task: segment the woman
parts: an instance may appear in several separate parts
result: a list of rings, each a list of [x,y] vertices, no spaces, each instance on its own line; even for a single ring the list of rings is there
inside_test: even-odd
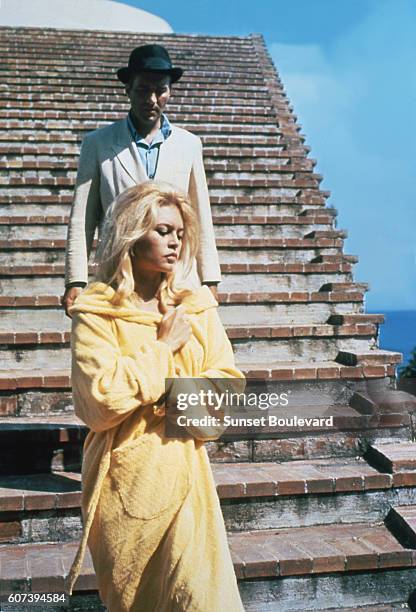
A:
[[[85,289],[72,308],[72,377],[75,412],[91,429],[85,441],[82,474],[83,537],[68,578],[70,593],[77,576],[88,541],[98,581],[100,596],[110,612],[200,612],[243,612],[226,536],[225,528],[208,458],[203,442],[192,437],[177,439],[165,437],[164,409],[165,379],[182,377],[205,378],[244,378],[235,365],[231,346],[217,313],[217,303],[207,286],[192,290],[186,288],[185,280],[197,249],[197,226],[193,210],[186,198],[166,184],[149,182],[127,190],[116,199],[106,218],[98,253],[98,281]]]

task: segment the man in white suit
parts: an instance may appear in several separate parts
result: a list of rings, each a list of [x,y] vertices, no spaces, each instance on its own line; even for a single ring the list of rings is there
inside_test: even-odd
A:
[[[132,107],[127,117],[88,134],[82,142],[74,197],[68,229],[65,271],[65,292],[61,300],[66,312],[88,281],[88,260],[95,232],[111,202],[128,187],[150,179],[167,181],[187,193],[197,212],[200,224],[200,250],[196,261],[199,278],[203,284],[208,284],[216,297],[216,287],[221,277],[212,221],[200,139],[186,130],[170,124],[163,112],[171,96],[171,84],[179,80],[183,73],[181,68],[173,67],[167,50],[159,45],[145,45],[134,49],[130,56],[128,66],[118,69],[117,76],[124,84]],[[199,282],[195,271],[194,278]]]

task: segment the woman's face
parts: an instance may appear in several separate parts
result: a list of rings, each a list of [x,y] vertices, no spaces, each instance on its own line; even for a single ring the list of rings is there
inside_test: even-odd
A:
[[[132,259],[133,270],[140,273],[145,272],[160,272],[165,273],[173,271],[180,255],[184,230],[182,217],[177,207],[173,205],[159,207],[157,212],[156,221],[154,227],[135,243],[133,250],[134,256]]]

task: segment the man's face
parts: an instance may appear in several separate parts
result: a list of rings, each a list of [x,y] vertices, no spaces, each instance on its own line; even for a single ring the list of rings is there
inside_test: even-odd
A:
[[[162,114],[171,95],[170,80],[169,75],[164,75],[154,72],[142,73],[136,74],[126,86],[126,92],[130,101],[133,114],[138,121],[145,124],[155,124]]]

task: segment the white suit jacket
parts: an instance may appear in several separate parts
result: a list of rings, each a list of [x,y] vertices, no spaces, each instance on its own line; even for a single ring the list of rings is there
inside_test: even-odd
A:
[[[65,283],[78,282],[88,282],[88,261],[96,228],[100,226],[106,210],[115,198],[127,188],[148,180],[147,176],[128,127],[126,118],[87,134],[83,141],[80,154],[74,198],[68,228],[65,269]],[[210,207],[208,191],[202,156],[202,144],[198,137],[183,129],[172,125],[172,133],[161,145],[156,173],[154,179],[169,182],[187,194],[196,210],[200,226],[200,247],[197,259],[198,277],[204,282],[219,282],[221,278]]]

